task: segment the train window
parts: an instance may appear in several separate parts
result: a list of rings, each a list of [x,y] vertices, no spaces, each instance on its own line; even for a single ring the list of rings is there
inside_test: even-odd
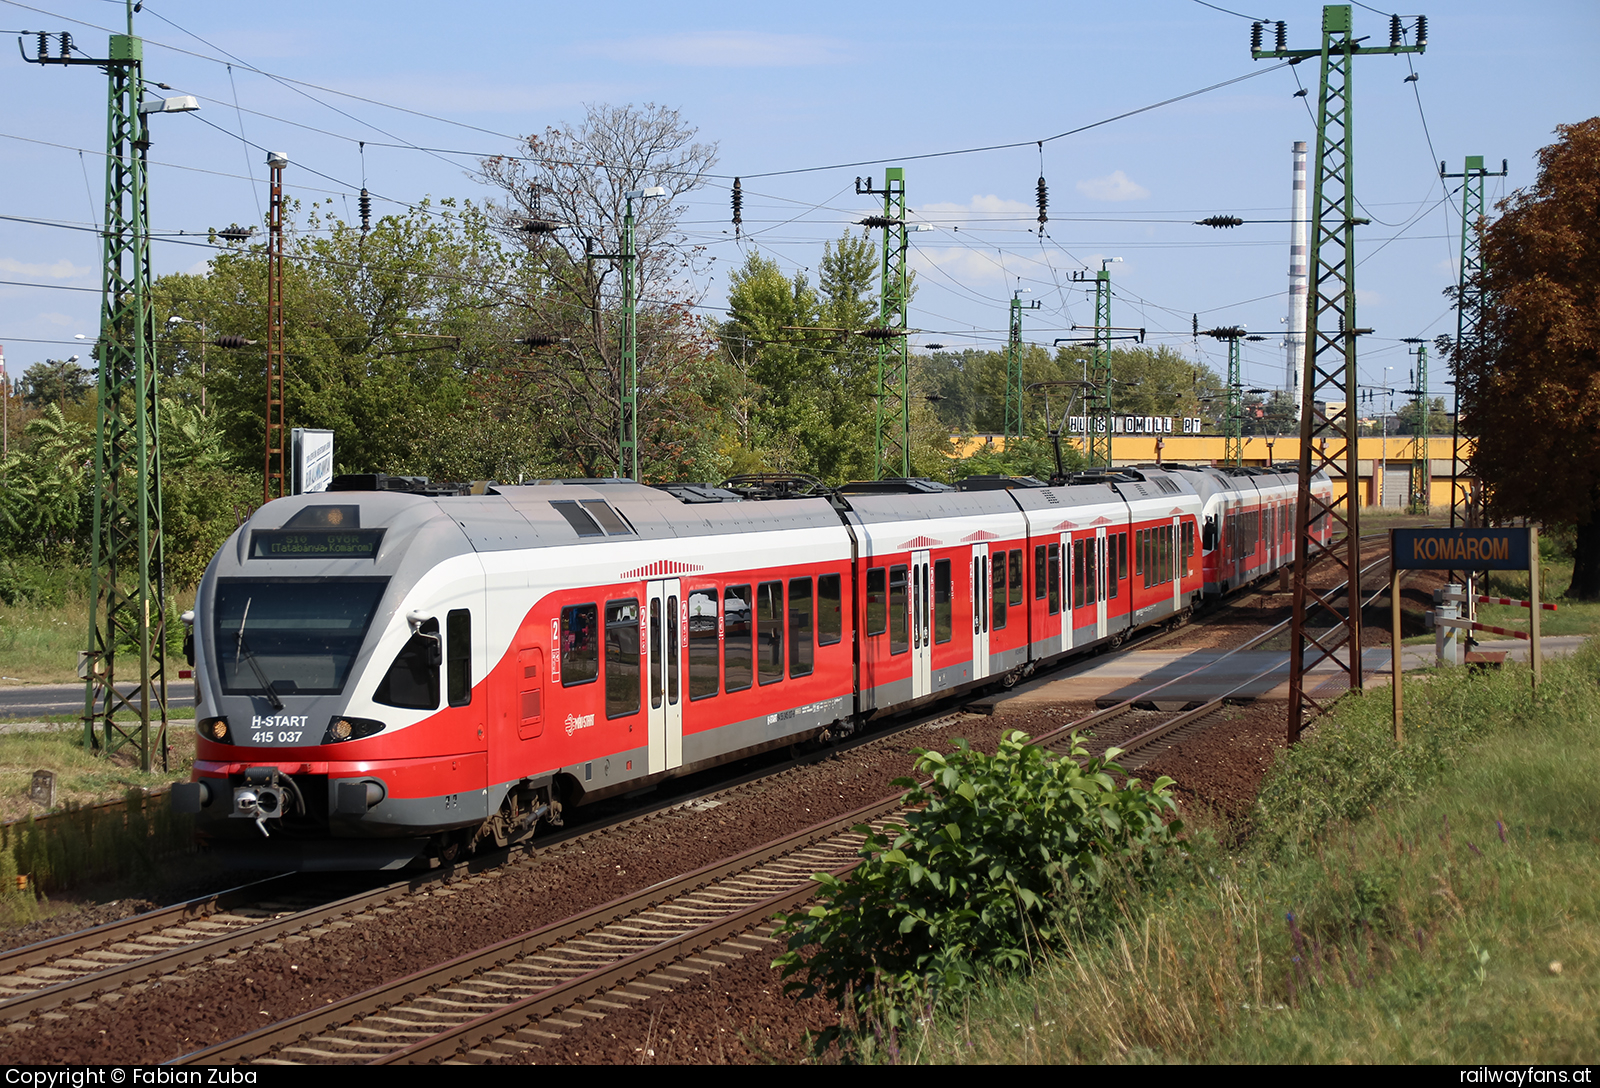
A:
[[[1105,576],[1107,587],[1106,599],[1117,599],[1120,578],[1125,576],[1125,564],[1119,566],[1119,541],[1125,540],[1124,534],[1117,534],[1106,537]]]
[[[817,626],[817,641],[819,646],[835,644],[842,640],[842,607],[841,578],[839,574],[822,575],[817,579],[818,601]]]
[[[783,640],[784,636],[783,589],[781,581],[760,583],[757,592],[757,606],[756,610],[758,645],[757,673],[759,682],[763,685],[783,680],[784,674]]]
[[[940,643],[949,642],[953,636],[953,613],[951,561],[947,559],[934,561],[933,582],[933,632],[934,640]]]
[[[1182,525],[1182,542],[1183,572],[1185,576],[1191,574],[1191,560],[1194,553],[1194,526],[1192,522],[1186,520]]]
[[[994,552],[992,556],[992,576],[991,580],[992,594],[992,630],[1000,630],[1005,628],[1007,620],[1006,552]]]
[[[652,710],[661,708],[663,695],[662,672],[663,662],[661,629],[660,598],[655,598],[649,602],[648,650],[650,678],[650,701]]]
[[[1103,547],[1098,538],[1084,541],[1084,582],[1085,604],[1093,604],[1099,600],[1098,583],[1098,575],[1099,565],[1097,561],[1098,553]]]
[[[1021,550],[1011,550],[1009,554],[1009,606],[1020,606],[1023,602],[1024,585],[1023,554]]]
[[[667,598],[666,611],[666,628],[667,695],[669,705],[677,705],[680,697],[680,616],[679,598],[675,595],[671,595]]]
[[[981,632],[981,603],[985,590],[985,577],[982,556],[973,558],[971,581],[973,589],[973,599],[972,618],[974,635]]]
[[[561,679],[563,686],[572,686],[595,681],[598,675],[599,649],[598,610],[595,604],[564,608],[561,615]]]
[[[471,622],[470,609],[458,609],[448,611],[446,625],[447,642],[446,649],[447,698],[450,706],[464,706],[470,704],[472,697],[472,685],[470,668],[471,648]]]
[[[751,584],[725,587],[723,598],[724,664],[725,690],[731,692],[746,690],[752,686],[753,670],[753,600]]]
[[[607,601],[605,609],[606,713],[609,719],[638,713],[640,706],[640,686],[639,606],[637,599]]]
[[[888,617],[885,570],[881,566],[868,569],[866,583],[866,635],[879,635],[887,631],[887,615]]]
[[[692,589],[688,592],[688,687],[691,700],[715,696],[719,687],[718,636],[718,607],[716,586]]]
[[[1084,604],[1083,582],[1084,578],[1084,541],[1080,539],[1069,543],[1068,548],[1069,562],[1071,566],[1071,607],[1078,607]]]
[[[633,535],[633,531],[611,507],[603,500],[584,500],[581,504],[583,508],[599,525],[609,535]]]
[[[563,516],[579,537],[591,537],[604,536],[605,532],[590,514],[583,509],[576,501],[552,501],[550,505]]]
[[[223,689],[226,694],[260,693],[264,675],[278,693],[339,694],[344,688],[388,582],[387,578],[343,578],[335,579],[219,579],[216,586],[213,632]]]
[[[1034,576],[1035,600],[1042,599],[1046,596],[1047,578],[1047,572],[1046,551],[1044,545],[1037,545],[1034,550]]]
[[[438,707],[440,690],[439,669],[442,659],[439,636],[439,624],[435,618],[422,623],[403,646],[380,682],[373,696],[374,701],[398,708],[432,710]]]
[[[1206,517],[1202,528],[1201,545],[1204,551],[1212,551],[1216,549],[1217,543],[1217,521],[1215,515]]]
[[[888,604],[891,654],[907,653],[910,647],[910,633],[908,627],[908,568],[905,564],[890,567]]]
[[[789,580],[788,618],[789,632],[789,676],[794,677],[809,675],[813,672],[814,650],[812,582],[811,578],[798,578]]]
[[[1048,611],[1051,616],[1059,613],[1061,609],[1061,570],[1062,566],[1061,545],[1052,543],[1048,547]]]

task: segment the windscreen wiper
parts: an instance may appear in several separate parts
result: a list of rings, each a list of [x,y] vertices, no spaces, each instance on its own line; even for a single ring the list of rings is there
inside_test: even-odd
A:
[[[248,598],[246,603],[236,641],[236,672],[238,663],[241,659],[247,662],[267,697],[273,709],[281,711],[284,706],[258,662],[254,653],[246,644],[244,638],[244,631],[252,598]]]

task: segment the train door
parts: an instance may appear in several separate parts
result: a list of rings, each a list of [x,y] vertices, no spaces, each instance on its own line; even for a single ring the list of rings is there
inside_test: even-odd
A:
[[[979,680],[989,674],[989,638],[991,599],[990,554],[987,543],[973,544],[971,565],[973,634],[972,643],[972,677]],[[1000,556],[1003,562],[1003,551]]]
[[[912,591],[910,596],[912,637],[912,698],[932,694],[931,672],[932,642],[930,620],[931,600],[930,555],[928,551],[912,552]]]
[[[1115,580],[1115,555],[1111,555],[1111,568],[1108,575],[1108,537],[1106,527],[1097,527],[1093,540],[1086,543],[1086,548],[1092,549],[1093,572],[1086,572],[1087,584],[1093,588],[1096,612],[1096,639],[1104,639],[1108,633],[1108,578]]]
[[[681,678],[684,655],[682,645],[685,634],[679,579],[650,581],[647,586],[647,610],[644,618],[649,696],[648,726],[649,774],[672,769],[682,765],[682,713],[683,689]]]
[[[1072,648],[1074,635],[1073,594],[1073,571],[1072,536],[1070,532],[1060,534],[1060,556],[1058,571],[1051,573],[1059,580],[1061,607],[1061,635],[1060,650],[1064,651]]]
[[[1171,582],[1172,586],[1172,603],[1175,611],[1181,611],[1183,558],[1181,518],[1175,515],[1171,520],[1171,533],[1169,553]]]

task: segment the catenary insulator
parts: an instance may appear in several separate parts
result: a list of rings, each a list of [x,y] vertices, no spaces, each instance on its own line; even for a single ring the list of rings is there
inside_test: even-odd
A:
[[[559,342],[559,338],[554,336],[542,334],[533,334],[516,341],[531,348],[538,347],[551,346]]]
[[[908,335],[908,330],[891,328],[876,327],[860,330],[857,334],[868,340],[890,340],[904,337]]]
[[[1048,198],[1047,185],[1044,177],[1040,176],[1037,182],[1036,191],[1037,189],[1038,222],[1042,226],[1048,222],[1047,212]]]
[[[1251,29],[1251,50],[1254,52],[1260,51],[1262,44],[1262,23],[1253,21]]]
[[[869,216],[858,221],[859,225],[865,226],[871,228],[887,228],[898,224],[900,221],[889,217],[879,216]]]
[[[732,223],[736,229],[736,236],[738,236],[742,227],[742,187],[740,178],[736,177],[733,184],[731,197],[732,213]]]
[[[1226,215],[1218,215],[1197,221],[1197,225],[1204,225],[1216,228],[1230,228],[1242,225],[1244,221],[1236,216]]]
[[[48,34],[45,32],[38,32],[37,37],[37,53],[39,61],[43,62],[48,59]]]
[[[230,349],[236,349],[245,347],[255,343],[242,336],[238,335],[220,335],[214,339],[213,343],[217,346]]]
[[[70,56],[72,49],[72,39],[70,33],[64,32],[61,35],[60,48],[60,55],[63,59]]]
[[[1278,21],[1275,25],[1275,31],[1276,51],[1281,52],[1286,51],[1287,47],[1286,22]]]
[[[364,235],[370,228],[370,221],[371,201],[369,192],[364,186],[359,193],[358,204],[361,222],[361,229]]]
[[[1416,28],[1416,46],[1423,47],[1427,45],[1427,16],[1418,14]]]
[[[1397,14],[1392,14],[1390,20],[1390,48],[1398,48],[1402,43],[1402,22],[1401,17]]]

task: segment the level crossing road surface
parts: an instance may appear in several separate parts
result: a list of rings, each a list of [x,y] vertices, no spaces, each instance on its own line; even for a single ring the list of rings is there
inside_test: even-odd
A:
[[[85,686],[81,683],[71,684],[7,684],[0,687],[0,721],[32,721],[43,717],[69,715],[81,717],[84,708]],[[194,684],[189,680],[168,682],[168,708],[192,707],[194,698]]]
[[[1182,710],[1225,695],[1240,700],[1288,700],[1289,655],[1282,651],[1243,651],[1228,656],[1226,650],[1167,650],[1153,649],[1093,658],[1044,679],[1018,686],[1012,694],[998,697],[1019,709],[1026,703],[1092,702],[1105,708],[1147,692],[1155,684],[1170,680],[1176,681],[1147,699],[1159,710]],[[1330,698],[1346,683],[1343,653],[1324,660],[1311,669],[1307,684],[1314,694]],[[1387,683],[1392,666],[1389,646],[1364,648],[1361,661],[1367,684]],[[1411,671],[1435,666],[1437,653],[1432,643],[1402,647],[1402,668]],[[1529,645],[1523,640],[1479,641],[1474,648],[1479,653],[1506,652],[1509,660],[1528,661]],[[1585,640],[1585,636],[1548,636],[1541,639],[1544,658],[1572,654]]]

